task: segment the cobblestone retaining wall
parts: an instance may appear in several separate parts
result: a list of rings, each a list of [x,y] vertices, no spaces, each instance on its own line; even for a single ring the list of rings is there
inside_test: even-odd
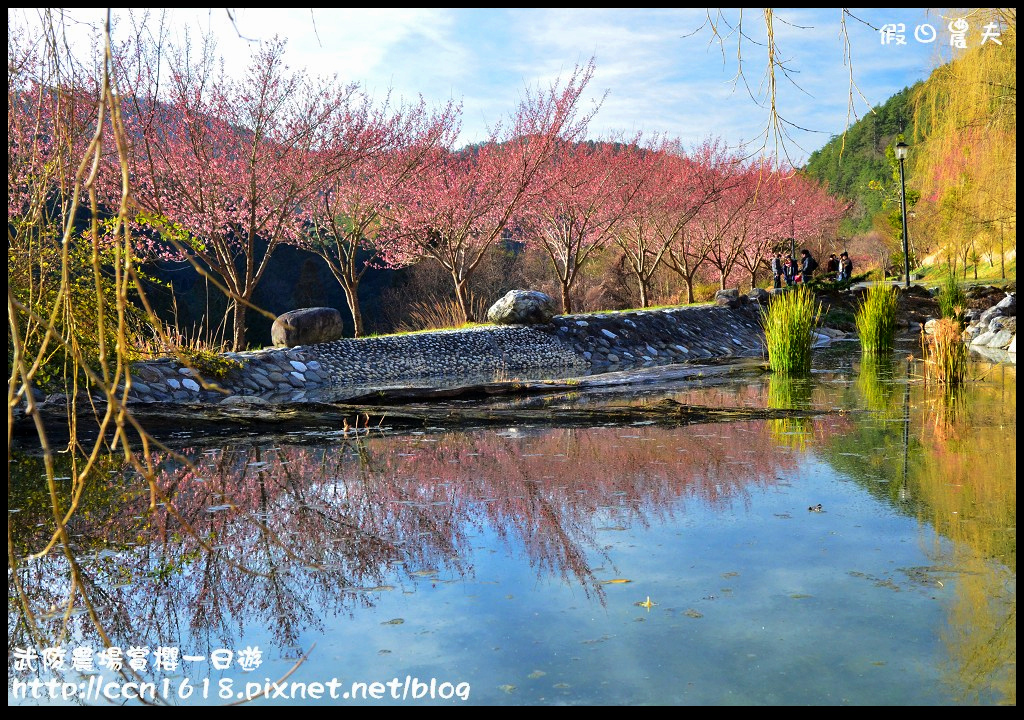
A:
[[[751,357],[763,355],[763,334],[759,321],[759,304],[752,302],[734,309],[721,306],[692,306],[668,309],[557,316],[549,324],[533,326],[498,326],[343,340],[313,345],[224,354],[240,364],[214,382],[171,358],[139,363],[132,368],[131,401],[147,403],[164,402],[213,403],[247,401],[279,403],[308,401],[339,402],[378,390],[399,387],[445,387],[516,378],[531,379],[570,377],[632,368],[737,356]]]

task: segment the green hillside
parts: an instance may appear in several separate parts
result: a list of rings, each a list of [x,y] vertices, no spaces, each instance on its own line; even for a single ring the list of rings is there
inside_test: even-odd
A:
[[[827,183],[831,190],[855,203],[849,218],[840,229],[842,235],[848,236],[867,231],[871,228],[871,218],[882,209],[882,197],[879,192],[869,189],[868,185],[871,180],[884,181],[892,175],[885,154],[886,147],[892,145],[894,137],[900,133],[910,134],[913,130],[912,94],[921,83],[904,89],[852,125],[844,135],[836,135],[824,146],[810,155],[804,170],[812,178]]]

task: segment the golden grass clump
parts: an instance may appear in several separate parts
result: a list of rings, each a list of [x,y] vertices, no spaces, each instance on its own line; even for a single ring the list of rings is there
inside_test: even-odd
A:
[[[950,389],[956,389],[966,382],[969,351],[963,337],[963,329],[960,323],[951,318],[941,318],[936,323],[932,337],[922,334],[926,382],[941,384]]]

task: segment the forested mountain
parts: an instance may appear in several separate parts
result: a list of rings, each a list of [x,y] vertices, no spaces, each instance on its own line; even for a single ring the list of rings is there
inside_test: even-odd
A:
[[[810,177],[822,182],[827,182],[830,189],[855,203],[851,212],[840,231],[843,235],[852,235],[870,230],[873,216],[882,210],[883,194],[869,188],[870,181],[885,181],[892,173],[886,158],[886,148],[892,145],[897,134],[913,132],[913,94],[923,83],[918,83],[912,87],[905,88],[856,122],[844,134],[836,135],[824,146],[810,155],[804,170]]]
[[[1016,8],[981,8],[971,10],[970,32],[949,62],[935,68],[927,79],[901,91],[810,156],[803,171],[853,203],[853,210],[840,232],[849,238],[857,237],[862,250],[891,260],[901,255],[900,181],[891,149],[898,134],[911,146],[905,166],[908,234],[911,263],[941,263],[962,274],[997,268],[1003,277],[1014,269],[1016,237]]]

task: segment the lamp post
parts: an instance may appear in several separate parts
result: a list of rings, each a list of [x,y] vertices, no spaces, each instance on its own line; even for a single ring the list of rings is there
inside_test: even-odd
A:
[[[908,249],[907,221],[907,214],[905,190],[905,185],[904,162],[908,154],[909,149],[909,145],[901,141],[896,144],[894,149],[896,158],[899,160],[899,165],[901,188],[901,195],[900,195],[902,219],[902,238],[905,272],[905,287],[909,289],[910,285],[909,254]]]

